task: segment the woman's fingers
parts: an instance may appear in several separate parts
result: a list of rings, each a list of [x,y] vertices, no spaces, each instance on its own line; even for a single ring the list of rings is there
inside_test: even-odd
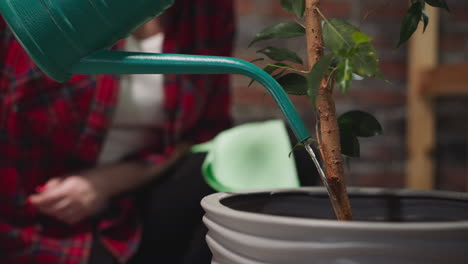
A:
[[[70,176],[65,178],[56,180],[50,180],[39,193],[30,196],[30,202],[40,210],[43,213],[57,218],[62,221],[70,224],[74,224],[95,213],[104,202],[105,204],[105,199],[100,196],[95,188],[88,179],[80,176]]]
[[[37,203],[37,207],[41,212],[45,214],[56,218],[60,220],[69,224],[73,224],[81,220],[85,217],[85,211],[80,203],[74,201],[67,197],[62,198],[64,199],[58,200],[54,200],[50,202],[44,203]]]
[[[58,201],[50,206],[50,212],[57,214],[63,214],[72,210],[74,206],[71,200],[67,198],[65,198],[63,199]]]
[[[63,211],[70,207],[73,207],[73,201],[70,197],[70,193],[65,183],[62,179],[54,178],[47,182],[44,186],[39,193],[30,196],[29,201],[41,211],[42,213],[53,216],[61,216]]]
[[[59,183],[58,185],[53,188],[45,188],[42,192],[35,194],[31,195],[29,199],[32,204],[39,207],[51,207],[59,201],[63,199],[66,195],[67,194],[63,189]]]
[[[29,200],[32,204],[36,206],[47,207],[51,206],[63,196],[63,191],[59,190],[57,192],[56,188],[61,184],[62,180],[61,178],[54,178],[52,179],[51,179],[45,184],[41,186],[36,187],[36,189],[37,193],[30,196]]]
[[[44,189],[43,190],[55,188],[57,186],[63,181],[63,178],[53,178],[48,181],[47,182],[44,186]]]

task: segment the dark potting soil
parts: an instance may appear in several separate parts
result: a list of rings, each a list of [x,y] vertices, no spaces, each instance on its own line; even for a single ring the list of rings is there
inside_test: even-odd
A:
[[[459,221],[468,220],[468,196],[454,198],[440,197],[429,195],[404,195],[400,196],[392,194],[371,195],[363,194],[350,194],[351,205],[353,212],[353,219],[359,221],[400,222],[426,222]],[[249,212],[273,215],[305,218],[326,219],[335,219],[328,196],[324,193],[320,194],[304,192],[286,192],[276,193],[264,192],[266,193],[242,194],[235,195],[221,200],[222,204],[232,209]]]

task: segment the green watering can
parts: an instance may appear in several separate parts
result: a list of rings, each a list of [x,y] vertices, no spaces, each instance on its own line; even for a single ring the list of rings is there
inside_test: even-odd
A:
[[[171,54],[154,54],[111,51],[107,49],[120,40],[126,37],[135,29],[149,20],[161,14],[173,4],[173,0],[132,0],[130,5],[128,0],[0,0],[0,11],[17,38],[38,66],[49,76],[57,81],[64,81],[68,79],[74,74],[241,74],[254,79],[267,88],[279,106],[299,141],[302,142],[311,137],[286,94],[276,80],[256,66],[248,62],[234,58],[224,57]]]

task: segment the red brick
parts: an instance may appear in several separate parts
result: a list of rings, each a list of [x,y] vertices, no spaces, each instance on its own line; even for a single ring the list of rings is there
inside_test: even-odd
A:
[[[439,183],[440,189],[454,191],[466,191],[466,168],[460,167],[451,167],[445,166],[439,169]]]
[[[377,35],[375,36],[371,36],[373,37],[372,44],[375,46],[373,47],[386,48],[394,49],[397,43],[395,38],[393,37],[395,36],[383,35]]]
[[[468,9],[464,9],[458,8],[459,9],[455,9],[451,10],[450,15],[450,20],[455,21],[463,22],[468,21]]]
[[[380,64],[380,68],[385,77],[391,80],[393,79],[400,80],[405,80],[407,77],[407,67],[406,63],[402,62],[385,61],[381,61]]]
[[[366,8],[361,9],[361,16],[364,18],[368,18],[364,21],[375,21],[382,20],[395,19],[396,22],[400,23],[401,17],[402,19],[408,8],[408,6],[404,4],[397,4],[388,2],[390,4],[382,4],[369,6]],[[405,2],[403,1],[396,1],[399,2]]]
[[[262,105],[268,106],[277,105],[271,95],[269,94],[267,89],[261,86],[257,82],[250,87],[247,87],[247,84],[245,85],[238,86],[232,89],[233,103],[247,105],[251,104]],[[310,109],[311,106],[307,96],[301,96],[289,95],[290,99],[296,108],[306,109]]]
[[[463,51],[465,47],[466,43],[466,37],[467,36],[451,34],[453,35],[444,34],[440,39],[440,49],[444,51]]]
[[[367,104],[386,106],[393,105],[400,105],[406,103],[406,95],[400,92],[396,91],[382,91],[377,87],[373,90],[368,89],[364,90],[360,89],[353,89],[352,87],[346,95],[342,95],[342,94],[338,92],[336,96],[337,100],[352,100],[358,104],[358,105]]]
[[[327,2],[323,2],[320,7],[320,9],[325,16],[329,18],[336,17],[349,17],[350,15],[350,7],[349,3],[345,2],[333,2],[329,1]]]
[[[235,2],[236,13],[241,16],[250,14],[254,12],[253,8],[252,1],[238,0]]]
[[[280,3],[280,1],[276,1],[274,2],[278,4],[272,4],[271,9],[271,15],[274,17],[288,17],[293,18],[297,17],[295,15],[284,10],[279,3]]]

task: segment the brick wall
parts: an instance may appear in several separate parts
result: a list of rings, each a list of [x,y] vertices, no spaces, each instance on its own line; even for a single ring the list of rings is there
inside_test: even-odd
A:
[[[362,30],[374,37],[374,44],[381,58],[380,68],[390,83],[372,79],[353,82],[347,97],[336,94],[337,112],[342,113],[349,110],[360,109],[373,113],[384,127],[384,136],[361,139],[361,158],[353,160],[347,174],[351,185],[370,186],[403,187],[404,181],[406,158],[406,94],[407,82],[406,47],[395,49],[398,39],[401,19],[406,10],[408,1],[372,0],[322,0],[322,11],[328,17],[339,17],[348,19],[356,25],[361,23],[363,16],[368,17],[362,24]],[[438,187],[442,189],[457,190],[464,190],[466,174],[468,122],[466,113],[468,98],[439,98],[436,105],[438,125],[437,160]],[[238,15],[238,32],[235,56],[247,60],[257,58],[255,51],[267,45],[283,46],[295,50],[304,57],[305,45],[303,38],[259,43],[248,49],[248,44],[257,32],[266,27],[282,21],[290,21],[287,13],[283,12],[279,4],[280,0],[236,0],[236,8]],[[440,62],[445,63],[468,61],[468,1],[460,0],[448,0],[449,5],[454,11],[450,14],[443,13],[441,17]],[[233,79],[234,115],[237,124],[253,121],[283,117],[271,98],[265,94],[266,90],[257,84],[247,88],[249,79],[236,75]],[[304,97],[292,97],[299,113],[308,127],[313,131],[314,119],[308,100]]]

